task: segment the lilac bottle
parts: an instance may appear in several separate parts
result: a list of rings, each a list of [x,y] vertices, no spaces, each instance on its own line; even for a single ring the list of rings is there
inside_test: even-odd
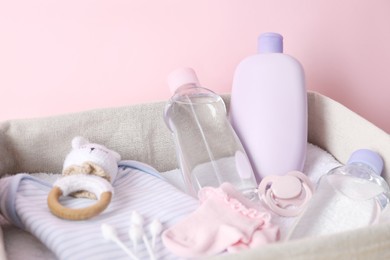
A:
[[[270,175],[285,175],[288,171],[297,170],[302,171],[306,155],[307,135],[307,94],[305,85],[303,68],[297,60],[283,53],[283,37],[276,33],[263,33],[258,40],[258,54],[245,58],[238,66],[235,71],[231,96],[230,115],[230,120],[246,151],[250,160],[258,182],[264,177]]]

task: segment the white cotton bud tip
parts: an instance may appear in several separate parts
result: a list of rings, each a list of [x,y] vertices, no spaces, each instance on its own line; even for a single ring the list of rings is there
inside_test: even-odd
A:
[[[129,233],[128,233],[133,245],[133,248],[136,252],[138,248],[138,246],[142,241],[142,237],[143,239],[144,232],[142,227],[138,225],[132,224],[129,230]]]
[[[117,233],[115,229],[111,226],[107,224],[102,224],[101,227],[102,232],[103,236],[106,240],[111,240],[111,241],[116,239],[117,237]]]
[[[137,243],[141,241],[144,234],[143,229],[143,228],[138,225],[131,225],[131,228],[129,230],[129,236],[133,242],[133,243]]]
[[[152,240],[151,247],[153,249],[155,248],[156,242],[158,236],[162,231],[163,228],[161,223],[158,219],[154,219],[152,223],[151,223],[149,228],[152,236]]]
[[[143,226],[144,220],[142,216],[136,211],[133,211],[132,214],[131,218],[131,222],[134,226],[135,225]]]
[[[159,235],[162,231],[163,228],[161,223],[158,219],[154,219],[152,223],[150,225],[150,230],[151,234],[155,236]]]

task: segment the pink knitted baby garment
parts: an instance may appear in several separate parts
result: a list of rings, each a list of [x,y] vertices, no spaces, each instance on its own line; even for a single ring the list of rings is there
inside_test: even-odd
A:
[[[198,209],[183,220],[164,232],[162,238],[165,246],[175,254],[182,257],[198,257],[211,256],[227,250],[230,252],[238,251],[244,248],[252,248],[266,243],[275,242],[278,238],[280,228],[270,223],[271,215],[263,209],[257,204],[248,200],[229,183],[224,183],[219,188],[205,187],[199,191],[199,199],[201,204]]]

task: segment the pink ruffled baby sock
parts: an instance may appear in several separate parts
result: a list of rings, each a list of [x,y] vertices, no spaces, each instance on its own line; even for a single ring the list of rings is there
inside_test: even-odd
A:
[[[270,223],[271,216],[268,212],[255,209],[260,207],[242,196],[231,184],[225,183],[219,188],[215,188],[207,187],[200,190],[199,197],[201,204],[199,208],[182,221],[164,232],[162,235],[163,242],[167,248],[177,255],[183,257],[197,257],[214,255],[228,249],[230,251],[237,251],[243,248],[250,248],[277,240],[279,232],[278,228]]]

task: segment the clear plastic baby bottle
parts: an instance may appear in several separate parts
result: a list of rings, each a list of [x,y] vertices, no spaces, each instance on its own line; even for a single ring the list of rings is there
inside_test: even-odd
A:
[[[228,120],[225,104],[222,98],[211,90],[201,87],[195,72],[190,68],[182,68],[174,71],[168,76],[168,83],[173,94],[166,107],[165,112],[165,120],[168,127],[173,133],[176,148],[177,156],[186,186],[190,194],[196,197],[199,189],[206,186],[218,187],[225,182],[229,182],[245,195],[250,198],[254,198],[257,185],[254,174],[246,154],[241,143]]]
[[[320,178],[317,188],[307,208],[299,219],[287,239],[294,239],[328,234],[360,228],[377,222],[382,211],[388,206],[390,195],[389,187],[385,180],[380,176],[383,166],[383,160],[378,154],[370,150],[364,149],[360,149],[353,153],[346,165],[336,168]]]

